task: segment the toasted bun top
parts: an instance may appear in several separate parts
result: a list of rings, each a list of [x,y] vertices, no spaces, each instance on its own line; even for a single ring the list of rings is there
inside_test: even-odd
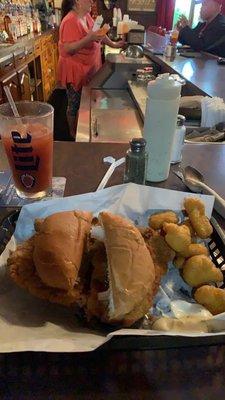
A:
[[[131,312],[142,303],[145,298],[148,298],[150,303],[153,297],[154,284],[155,280],[155,270],[153,262],[144,240],[137,228],[125,218],[103,211],[100,215],[100,219],[105,231],[106,242],[105,243],[108,261],[109,280],[110,290],[109,319],[114,320],[120,320],[125,316]]]
[[[37,273],[43,282],[48,286],[65,290],[71,289],[74,285],[76,281],[81,263],[86,235],[90,230],[92,215],[91,213],[82,211],[69,211],[67,212],[61,212],[51,215],[44,220],[38,222],[38,231],[35,238],[33,258]]]

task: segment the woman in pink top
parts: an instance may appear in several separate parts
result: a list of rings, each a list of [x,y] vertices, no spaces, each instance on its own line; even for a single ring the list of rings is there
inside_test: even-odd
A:
[[[82,86],[86,85],[91,80],[94,75],[101,67],[101,41],[110,46],[116,48],[122,47],[124,42],[113,43],[107,36],[103,37],[92,31],[94,22],[90,14],[92,0],[63,0],[62,5],[62,20],[59,33],[59,49],[58,80],[60,85],[67,88],[68,104],[67,116],[71,134],[74,138],[76,135],[76,123],[80,102],[81,92]]]

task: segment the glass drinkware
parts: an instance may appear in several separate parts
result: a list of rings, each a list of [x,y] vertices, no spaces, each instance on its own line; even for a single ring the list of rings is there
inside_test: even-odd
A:
[[[52,106],[46,103],[26,101],[16,103],[20,118],[14,116],[9,103],[4,104],[0,106],[0,133],[11,170],[17,194],[20,198],[39,199],[51,194],[52,186],[53,143],[53,115],[54,111]]]

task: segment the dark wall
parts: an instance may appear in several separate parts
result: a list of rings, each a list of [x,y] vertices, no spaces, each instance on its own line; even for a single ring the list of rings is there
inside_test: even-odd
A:
[[[125,13],[129,13],[131,19],[136,20],[141,24],[147,27],[151,25],[155,25],[156,23],[156,13],[154,12],[128,12],[127,9],[127,1],[125,0],[117,0],[115,3],[116,6],[121,8],[123,14]],[[105,22],[111,22],[112,16],[112,10],[107,10],[107,9],[104,4],[104,0],[97,0],[98,2],[98,12],[102,14],[105,20]]]

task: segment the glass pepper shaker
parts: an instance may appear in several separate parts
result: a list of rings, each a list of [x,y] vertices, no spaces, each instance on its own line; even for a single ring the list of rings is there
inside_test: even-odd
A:
[[[124,183],[132,182],[138,184],[145,184],[146,169],[147,161],[146,144],[146,140],[142,138],[135,138],[130,141],[130,148],[127,152],[126,157],[126,161],[124,179]]]

